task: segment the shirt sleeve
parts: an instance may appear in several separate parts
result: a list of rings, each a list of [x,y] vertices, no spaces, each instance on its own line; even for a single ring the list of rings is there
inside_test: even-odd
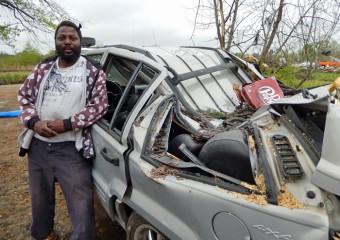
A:
[[[19,88],[18,93],[18,97],[17,95],[19,105],[21,110],[21,115],[20,113],[19,118],[21,122],[25,127],[32,128],[35,122],[39,120],[39,117],[36,108],[36,94],[38,90],[38,86],[36,85],[37,81],[38,76],[39,78],[38,70],[38,66],[35,67],[35,68],[25,80],[21,87]]]

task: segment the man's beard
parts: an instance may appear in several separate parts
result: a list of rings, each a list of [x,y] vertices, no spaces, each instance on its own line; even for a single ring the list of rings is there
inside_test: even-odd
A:
[[[56,47],[56,51],[57,53],[60,57],[62,59],[66,62],[68,63],[72,63],[77,61],[81,54],[81,47],[75,48],[70,47],[66,47],[60,48],[61,47]],[[64,52],[65,49],[71,49],[73,50],[73,54],[71,55],[65,55]]]

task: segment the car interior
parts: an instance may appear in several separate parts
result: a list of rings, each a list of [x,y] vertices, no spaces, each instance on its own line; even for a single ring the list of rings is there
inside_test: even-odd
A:
[[[109,106],[107,114],[103,118],[106,123],[111,125],[114,129],[121,131],[128,116],[133,108],[148,85],[156,75],[155,71],[147,66],[136,61],[116,56],[111,56],[110,60],[104,68],[107,75],[107,83],[106,83]]]

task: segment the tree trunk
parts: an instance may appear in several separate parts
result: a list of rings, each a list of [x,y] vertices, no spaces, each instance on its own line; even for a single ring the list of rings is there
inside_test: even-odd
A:
[[[234,37],[236,23],[238,10],[239,6],[239,0],[235,0],[234,5],[234,9],[233,18],[231,23],[230,30],[228,36],[228,40],[226,48],[227,51],[230,51],[231,45],[233,41],[233,37]]]
[[[223,10],[223,5],[222,0],[219,0],[219,10],[218,7],[217,2],[218,1],[214,0],[214,7],[215,23],[218,37],[221,49],[225,49],[225,28]],[[221,14],[221,18],[219,18],[219,13]],[[219,21],[219,19],[222,19],[222,21]]]
[[[282,19],[283,10],[284,4],[284,0],[280,0],[280,3],[278,9],[277,17],[274,23],[273,28],[269,37],[268,41],[265,42],[267,42],[262,50],[261,57],[261,61],[265,61],[265,57],[266,58],[272,44],[275,36],[277,32],[279,25]]]
[[[220,28],[221,34],[221,48],[224,49],[225,49],[225,24],[224,19],[223,4],[222,0],[219,0],[220,4],[220,14],[221,24]]]

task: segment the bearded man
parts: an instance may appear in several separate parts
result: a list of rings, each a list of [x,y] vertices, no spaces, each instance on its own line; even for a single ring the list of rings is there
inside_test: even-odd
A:
[[[55,41],[56,55],[48,58],[39,63],[20,87],[18,94],[18,99],[22,112],[19,117],[26,130],[33,132],[28,151],[29,188],[31,197],[32,215],[31,234],[34,239],[58,239],[57,235],[54,230],[55,204],[55,183],[58,182],[63,192],[67,205],[68,211],[73,227],[72,240],[96,240],[95,221],[93,199],[94,188],[91,174],[92,170],[92,164],[91,159],[94,155],[94,150],[89,128],[107,112],[106,76],[97,63],[81,55],[81,48],[82,36],[80,27],[69,21],[63,21],[57,27],[55,34]]]

